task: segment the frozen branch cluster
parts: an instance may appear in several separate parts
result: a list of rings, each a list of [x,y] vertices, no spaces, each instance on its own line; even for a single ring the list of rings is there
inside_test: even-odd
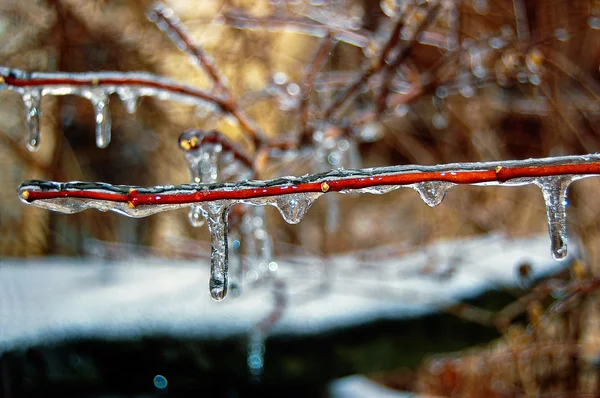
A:
[[[231,116],[253,147],[248,151],[220,132],[194,129],[183,133],[178,142],[190,169],[190,184],[149,187],[111,185],[105,183],[26,181],[17,189],[21,201],[54,211],[73,213],[92,208],[137,218],[189,206],[189,221],[195,228],[207,223],[211,237],[210,295],[216,300],[223,300],[229,289],[238,294],[245,277],[239,242],[244,242],[245,252],[257,261],[260,276],[272,283],[275,311],[255,328],[248,353],[249,368],[257,376],[262,372],[265,336],[285,310],[285,284],[278,276],[263,206],[275,206],[288,224],[300,222],[315,200],[326,193],[329,200],[326,227],[328,234],[336,231],[339,211],[335,192],[383,194],[400,188],[412,188],[428,206],[439,206],[449,189],[457,185],[500,186],[538,185],[546,206],[552,256],[560,261],[567,255],[566,209],[569,184],[577,179],[600,175],[600,154],[482,163],[458,163],[434,166],[402,166],[362,168],[358,144],[380,140],[386,135],[382,121],[402,119],[418,99],[427,98],[433,103],[432,126],[441,131],[448,127],[449,98],[473,98],[486,87],[523,85],[537,93],[533,98],[513,102],[514,112],[541,115],[558,110],[551,88],[553,76],[560,75],[581,85],[590,99],[571,98],[576,110],[585,114],[599,114],[600,87],[574,64],[547,45],[549,40],[569,41],[568,30],[556,31],[552,37],[533,42],[522,2],[514,0],[514,26],[507,25],[487,31],[476,38],[466,37],[461,27],[461,2],[453,0],[408,1],[381,0],[381,9],[385,15],[374,30],[363,29],[360,9],[342,10],[336,4],[296,4],[290,7],[281,2],[273,2],[274,13],[259,18],[237,9],[225,8],[209,22],[237,29],[298,33],[319,38],[301,81],[292,81],[282,72],[274,73],[268,87],[247,97],[274,100],[281,112],[294,123],[292,131],[275,132],[276,140],[268,137],[246,111],[244,97],[238,98],[228,81],[209,54],[194,41],[174,12],[162,4],[154,5],[146,15],[208,77],[212,87],[204,90],[145,72],[28,72],[0,66],[0,88],[15,91],[22,97],[26,112],[26,145],[30,151],[38,150],[41,140],[40,125],[42,96],[74,95],[89,99],[94,109],[96,146],[106,148],[111,140],[111,116],[107,105],[115,93],[130,113],[135,113],[141,96],[189,104],[216,117]],[[277,157],[293,163],[301,152],[314,157],[313,174],[264,180],[264,171],[270,159]],[[340,46],[361,47],[364,58],[359,67],[342,71],[324,71],[332,54]],[[438,62],[426,68],[412,63],[410,56],[416,45],[436,47],[442,54]],[[600,29],[600,10],[592,7],[588,21],[590,28]],[[486,0],[473,0],[472,7],[476,14],[486,14],[490,6]]]

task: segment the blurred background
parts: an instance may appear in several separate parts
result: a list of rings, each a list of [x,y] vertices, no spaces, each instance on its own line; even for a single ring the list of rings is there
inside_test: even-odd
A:
[[[239,269],[237,290],[221,304],[210,300],[207,287],[210,248],[208,229],[191,226],[185,209],[137,219],[91,210],[67,216],[20,203],[15,190],[24,179],[99,181],[127,185],[181,184],[190,182],[188,165],[179,145],[179,134],[190,129],[217,130],[255,160],[262,154],[238,120],[218,109],[144,96],[134,113],[129,114],[117,96],[111,97],[112,143],[104,150],[94,146],[94,111],[88,100],[75,96],[45,96],[42,101],[41,147],[32,153],[25,146],[25,112],[21,95],[4,89],[0,94],[0,324],[0,397],[38,396],[57,391],[66,396],[177,396],[209,393],[219,396],[277,395],[372,396],[405,391],[438,396],[498,396],[600,394],[600,336],[598,332],[599,214],[600,187],[594,178],[574,183],[569,190],[569,257],[560,264],[551,258],[545,207],[538,187],[453,187],[442,204],[431,209],[410,188],[383,195],[328,195],[318,200],[301,223],[288,226],[274,209],[241,209],[231,227],[232,255]],[[431,2],[406,0],[240,1],[189,2],[173,0],[166,4],[227,80],[233,98],[268,141],[277,143],[252,174],[258,180],[339,168],[504,160],[595,153],[600,146],[599,123],[600,3],[595,1],[475,0]],[[153,2],[54,0],[25,2],[0,0],[0,65],[32,72],[144,71],[209,91],[214,89],[210,76],[146,16]],[[359,77],[379,63],[382,67],[339,107],[334,105]],[[393,34],[399,36],[387,57],[381,55]]]

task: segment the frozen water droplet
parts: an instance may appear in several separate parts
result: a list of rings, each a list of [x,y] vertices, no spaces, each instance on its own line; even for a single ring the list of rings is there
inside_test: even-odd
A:
[[[188,218],[191,225],[196,228],[201,227],[205,224],[205,220],[200,206],[196,205],[192,205],[188,214]]]
[[[440,204],[443,200],[447,192],[454,184],[450,182],[442,181],[425,181],[427,182],[422,182],[415,185],[413,187],[419,194],[422,200],[430,207],[434,207]]]
[[[560,41],[568,41],[570,37],[568,30],[564,28],[560,28],[555,31],[555,37]]]
[[[109,99],[107,95],[102,91],[98,91],[91,93],[90,98],[94,109],[95,117],[95,123],[96,145],[100,148],[106,148],[109,144],[111,140],[111,118],[108,107]]]
[[[310,192],[302,193],[278,196],[275,201],[275,205],[280,212],[286,222],[293,224],[299,223],[307,212],[314,202],[323,193]]]
[[[300,92],[300,88],[298,84],[294,83],[289,83],[291,84],[288,84],[286,89],[288,94],[292,96],[295,96],[299,94]]]
[[[408,105],[400,104],[402,105],[398,105],[394,110],[394,112],[397,116],[402,117],[406,116],[407,115],[409,110],[409,106]]]
[[[566,217],[567,195],[568,187],[573,177],[563,176],[551,176],[537,179],[535,183],[541,188],[545,203],[548,221],[552,255],[557,260],[563,260],[567,255],[567,236]]]
[[[433,124],[436,129],[441,130],[447,128],[448,124],[446,117],[441,113],[439,112],[433,116],[432,121]]]
[[[273,80],[275,84],[280,85],[281,85],[285,84],[288,80],[287,75],[283,72],[276,72],[273,76]]]
[[[41,90],[37,88],[29,89],[24,90],[22,97],[26,110],[26,122],[27,138],[26,142],[27,148],[31,151],[35,151],[39,149],[40,137],[41,100]]]
[[[477,13],[481,15],[487,15],[489,11],[488,2],[487,0],[473,0],[473,7],[476,13]]]
[[[136,92],[136,91],[128,87],[122,87],[117,90],[117,94],[123,103],[128,113],[133,114],[136,112],[140,97]]]
[[[391,18],[395,16],[398,9],[398,4],[397,6],[396,0],[381,0],[380,3],[380,7],[384,14]]]
[[[500,37],[491,37],[488,42],[491,48],[496,49],[500,49],[506,46],[508,43],[504,38]]]
[[[220,201],[216,202],[207,202],[200,205],[207,217],[208,225],[211,237],[211,267],[209,285],[210,294],[212,298],[218,301],[223,300],[227,293],[228,287],[228,221],[229,203]]]
[[[588,20],[588,24],[591,28],[596,30],[600,29],[600,18],[596,17],[590,17]]]

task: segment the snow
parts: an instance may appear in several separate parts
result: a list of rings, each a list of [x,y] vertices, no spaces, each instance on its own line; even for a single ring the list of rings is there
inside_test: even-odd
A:
[[[221,302],[212,301],[208,292],[209,261],[205,258],[194,262],[154,258],[112,262],[96,259],[45,258],[25,260],[3,258],[0,264],[0,351],[16,347],[23,347],[75,338],[125,338],[146,335],[164,335],[176,337],[222,337],[247,333],[253,325],[266,317],[274,308],[273,293],[264,285],[244,287],[240,297],[229,296]],[[417,252],[367,263],[359,261],[357,255],[341,255],[327,259],[327,274],[320,269],[323,259],[313,258],[277,258],[277,275],[286,283],[287,307],[272,333],[301,334],[320,333],[328,329],[351,326],[379,319],[400,319],[430,313],[441,307],[490,289],[516,285],[516,268],[525,261],[531,265],[535,277],[553,273],[568,265],[569,261],[557,262],[550,257],[548,237],[544,234],[524,239],[511,239],[498,235],[483,236],[470,239],[440,242]],[[443,271],[455,266],[454,271],[446,278],[421,272],[426,267]]]

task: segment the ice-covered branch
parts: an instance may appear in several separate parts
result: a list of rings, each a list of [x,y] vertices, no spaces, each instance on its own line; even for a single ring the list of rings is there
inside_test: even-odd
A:
[[[39,121],[41,114],[41,97],[45,95],[77,95],[89,99],[94,107],[96,126],[96,142],[98,147],[105,148],[110,142],[110,115],[108,109],[109,95],[116,93],[123,102],[130,113],[135,112],[140,98],[144,96],[148,96],[195,105],[204,106],[208,104],[215,105],[226,113],[231,110],[225,98],[215,94],[175,82],[168,79],[147,73],[139,72],[114,72],[54,73],[29,73],[16,69],[0,67],[0,90],[7,89],[18,92],[22,95],[27,113],[27,143],[30,150],[35,150],[39,147],[40,141]]]
[[[216,91],[223,95],[223,104],[220,104],[221,108],[236,118],[245,132],[249,134],[254,142],[257,146],[263,141],[262,136],[256,125],[240,107],[234,97],[229,90],[227,80],[221,73],[214,63],[211,57],[205,52],[203,48],[194,42],[185,29],[178,18],[171,9],[161,4],[156,4],[148,13],[148,18],[155,23],[162,30],[166,32],[177,48],[189,54],[193,62],[201,66],[215,86]]]
[[[211,274],[211,292],[216,300],[225,297],[227,286],[227,231],[226,225],[229,208],[236,203],[247,203],[260,206],[271,205],[277,208],[288,223],[298,224],[316,199],[328,192],[382,194],[404,187],[415,189],[428,206],[435,206],[441,203],[447,191],[455,185],[504,185],[515,186],[533,184],[541,188],[547,211],[552,254],[557,259],[565,259],[567,242],[566,227],[566,197],[569,184],[573,181],[586,177],[600,175],[600,154],[482,163],[461,163],[432,166],[409,165],[353,170],[334,170],[324,173],[262,181],[247,181],[224,183],[146,187],[117,186],[103,183],[28,181],[22,183],[18,190],[20,200],[43,208],[66,213],[74,213],[90,208],[120,213],[132,217],[143,217],[163,211],[198,205],[208,222],[212,237]]]

